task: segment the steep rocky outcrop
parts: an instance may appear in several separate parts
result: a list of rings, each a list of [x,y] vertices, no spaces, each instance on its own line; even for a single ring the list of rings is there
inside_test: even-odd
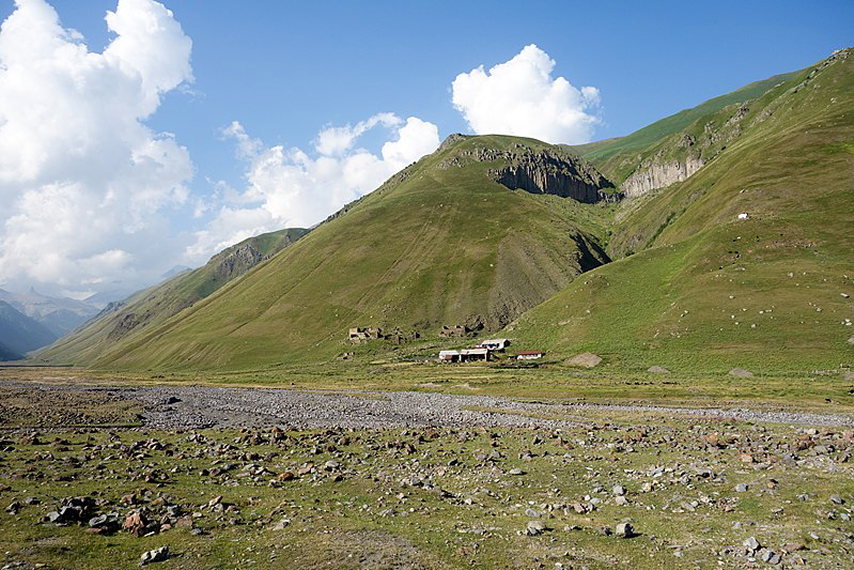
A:
[[[580,158],[557,147],[546,149],[536,149],[518,141],[508,149],[480,146],[463,150],[454,154],[440,164],[440,168],[460,167],[471,162],[502,162],[503,166],[488,170],[489,174],[495,181],[512,190],[521,189],[534,194],[550,194],[573,199],[585,203],[594,203],[602,201],[618,201],[622,196],[611,182],[589,163]],[[449,148],[458,142],[466,139],[466,135],[452,134],[442,144],[439,150]]]
[[[262,251],[253,242],[245,242],[223,252],[222,258],[217,261],[213,271],[213,279],[219,281],[227,281],[239,275],[241,275],[256,265],[261,261],[269,257],[269,254]]]
[[[666,187],[674,183],[683,181],[700,169],[706,163],[702,157],[688,157],[681,161],[672,161],[663,163],[653,162],[647,165],[643,165],[625,180],[620,187],[627,197],[639,196],[653,190]]]

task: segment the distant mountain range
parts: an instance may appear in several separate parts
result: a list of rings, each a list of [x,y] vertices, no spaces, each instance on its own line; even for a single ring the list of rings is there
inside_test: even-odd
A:
[[[57,339],[56,335],[41,324],[20,312],[7,302],[0,300],[0,360],[16,360],[22,358],[26,353],[48,345]]]
[[[14,293],[0,289],[0,301],[4,301],[25,315],[36,321],[52,332],[57,337],[62,336],[97,314],[100,309],[88,303],[68,298],[45,296],[32,289],[25,293]]]
[[[508,336],[520,347],[545,350],[553,366],[581,352],[595,352],[613,369],[645,370],[654,364],[678,371],[725,371],[737,365],[768,372],[827,371],[851,364],[854,347],[854,278],[850,228],[854,228],[854,50],[848,48],[806,69],[769,78],[662,120],[628,136],[571,148],[518,137],[451,135],[436,152],[399,172],[375,191],[347,207],[286,247],[250,255],[240,278],[212,278],[245,257],[229,249],[220,261],[141,293],[38,355],[54,363],[71,362],[112,369],[258,370],[335,361],[415,360],[434,355],[437,347],[459,346],[471,341],[447,336],[455,331]],[[381,327],[383,334],[353,346],[346,336],[350,327]]]

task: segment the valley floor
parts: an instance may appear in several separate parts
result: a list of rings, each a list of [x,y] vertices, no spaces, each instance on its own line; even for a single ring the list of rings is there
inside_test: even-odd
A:
[[[8,372],[0,383],[0,540],[2,568],[136,568],[144,553],[163,547],[154,567],[173,568],[755,568],[769,567],[848,568],[854,555],[854,418],[845,408],[825,413],[647,405],[529,402],[491,396],[361,390],[293,390],[177,385],[137,385],[59,381],[48,371],[28,377]]]

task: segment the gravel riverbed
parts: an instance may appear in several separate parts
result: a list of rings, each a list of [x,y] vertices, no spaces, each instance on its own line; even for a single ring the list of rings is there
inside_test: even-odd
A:
[[[601,421],[601,412],[649,412],[667,415],[818,426],[854,426],[854,415],[749,410],[741,408],[726,409],[580,403],[530,403],[495,397],[421,392],[307,391],[283,389],[198,386],[120,386],[56,384],[6,381],[0,383],[0,387],[27,391],[35,397],[41,392],[50,393],[55,401],[66,401],[72,406],[74,400],[88,395],[140,402],[143,408],[142,420],[146,427],[161,429],[220,427],[254,427],[287,426],[297,428],[360,428],[497,426],[512,427],[528,426],[533,423],[545,427],[556,427],[583,422],[585,412],[596,413]]]

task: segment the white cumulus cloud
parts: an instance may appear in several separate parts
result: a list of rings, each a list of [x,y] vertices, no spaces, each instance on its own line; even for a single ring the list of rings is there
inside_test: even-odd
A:
[[[155,260],[173,245],[163,238],[169,226],[162,212],[187,203],[193,168],[188,152],[169,133],[156,133],[143,123],[158,108],[162,95],[193,79],[190,63],[192,43],[168,9],[153,0],[118,0],[116,10],[106,14],[106,25],[115,36],[102,53],[90,52],[79,33],[63,28],[55,10],[43,0],[16,0],[16,9],[0,26],[0,202],[0,283],[29,282],[55,283],[72,290],[111,280],[146,280],[139,272],[158,266]]]
[[[347,203],[373,190],[393,174],[437,148],[440,142],[437,126],[414,116],[404,119],[390,113],[380,113],[353,126],[326,127],[316,136],[314,157],[298,147],[287,149],[280,145],[268,147],[248,134],[239,122],[234,122],[222,132],[236,141],[238,156],[247,162],[246,188],[221,207],[217,215],[205,230],[196,233],[196,242],[186,251],[190,257],[200,257],[211,254],[246,237],[286,227],[310,227]],[[389,138],[377,154],[361,148],[354,148],[360,136],[379,125],[389,130]]]
[[[452,102],[476,134],[504,134],[533,137],[547,142],[575,144],[589,141],[599,120],[595,113],[599,103],[599,91],[594,87],[576,88],[563,77],[552,78],[555,63],[546,52],[532,44],[525,47],[509,61],[495,65],[486,72],[482,66],[458,75],[452,83]]]

